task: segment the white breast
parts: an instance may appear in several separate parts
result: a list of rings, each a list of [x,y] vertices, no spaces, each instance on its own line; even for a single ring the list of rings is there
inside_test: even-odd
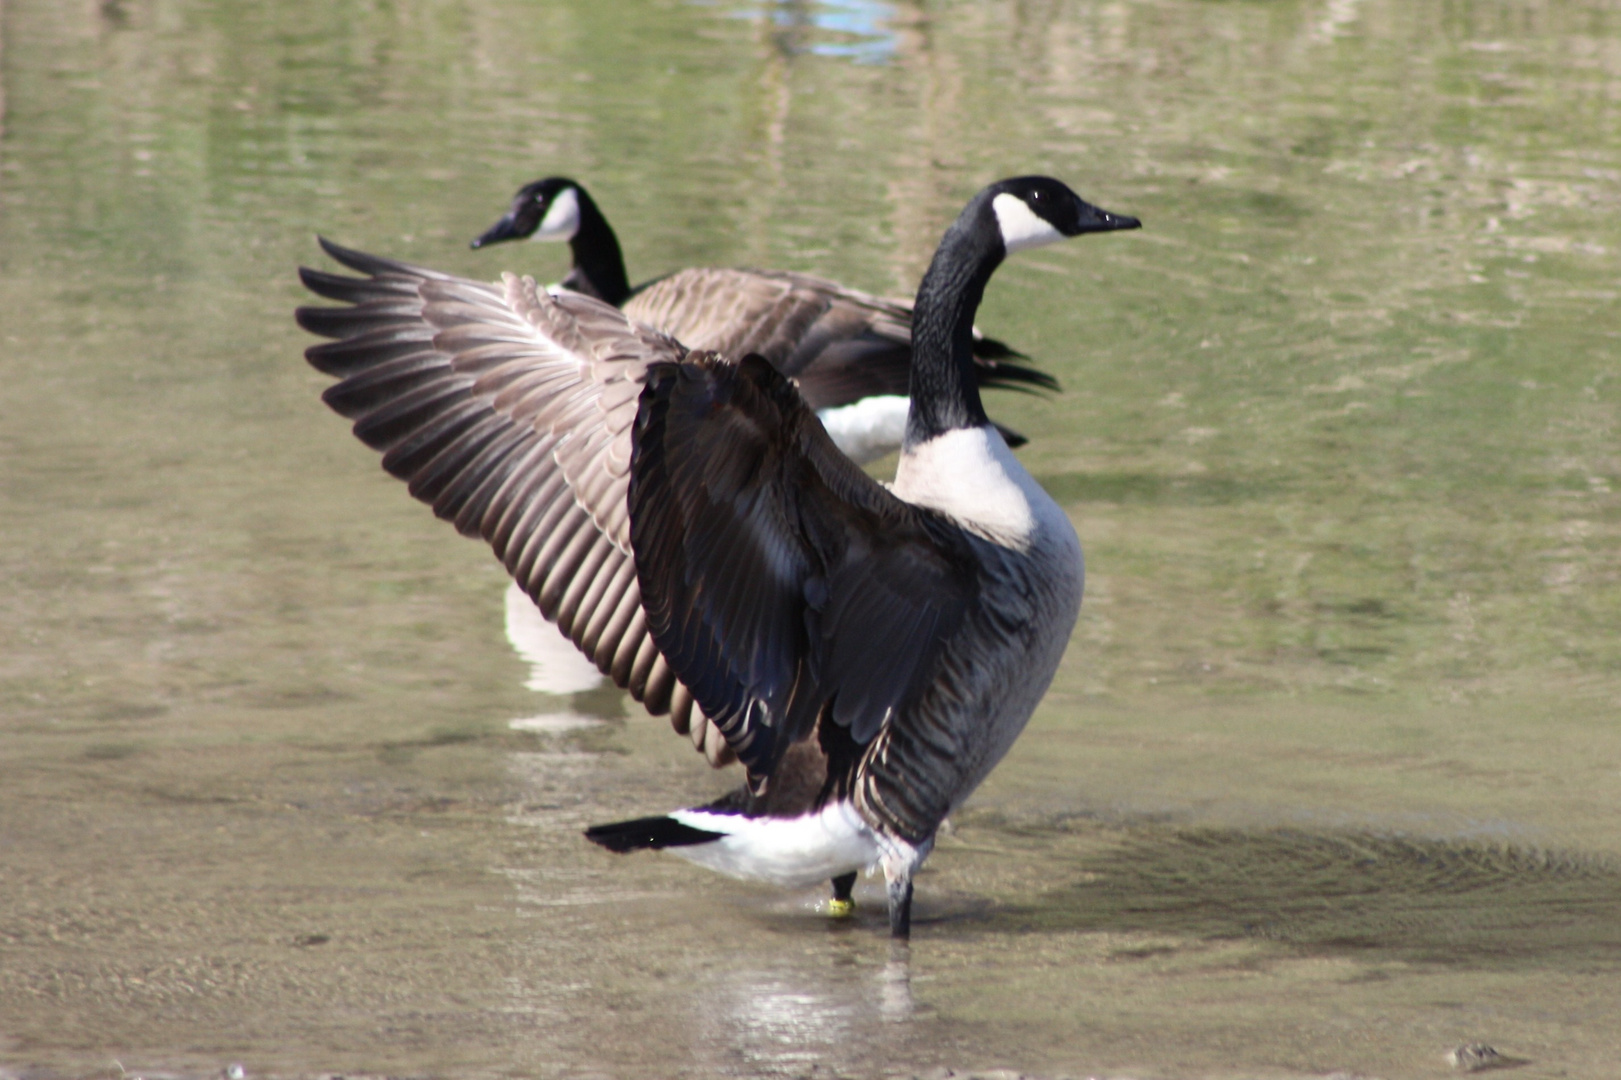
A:
[[[938,510],[958,520],[965,528],[1001,545],[1025,551],[1040,537],[1047,543],[1074,547],[1077,560],[1080,546],[1067,516],[1021,465],[993,426],[951,430],[902,453],[892,491],[903,500]]]
[[[505,628],[510,643],[523,659],[531,665],[531,674],[525,685],[530,690],[561,695],[596,689],[604,678],[594,664],[551,622],[546,619],[528,595],[514,582],[509,584],[505,597]]]
[[[899,448],[903,440],[909,408],[909,398],[904,395],[884,395],[865,398],[847,406],[823,409],[817,415],[840,450],[858,464],[867,464]]]

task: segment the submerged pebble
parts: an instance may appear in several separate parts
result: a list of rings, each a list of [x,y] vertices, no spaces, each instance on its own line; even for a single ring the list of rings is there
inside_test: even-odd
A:
[[[1449,1051],[1446,1055],[1448,1063],[1465,1072],[1477,1072],[1507,1064],[1508,1060],[1494,1048],[1485,1044],[1476,1043],[1461,1045]]]

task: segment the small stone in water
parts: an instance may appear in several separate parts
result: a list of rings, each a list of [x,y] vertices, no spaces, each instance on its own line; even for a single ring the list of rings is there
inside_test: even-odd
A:
[[[1483,1071],[1506,1063],[1504,1057],[1492,1047],[1485,1044],[1476,1043],[1462,1045],[1448,1052],[1446,1056],[1448,1063],[1465,1072]]]

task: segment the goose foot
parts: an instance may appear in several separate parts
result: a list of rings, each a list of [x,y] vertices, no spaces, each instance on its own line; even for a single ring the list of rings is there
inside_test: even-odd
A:
[[[827,903],[826,911],[829,916],[835,918],[844,918],[852,914],[855,908],[852,893],[857,874],[853,871],[832,878],[833,898]]]

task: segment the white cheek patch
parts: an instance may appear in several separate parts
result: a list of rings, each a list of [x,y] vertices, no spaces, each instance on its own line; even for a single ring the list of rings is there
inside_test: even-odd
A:
[[[1038,215],[1020,198],[1006,193],[995,195],[992,203],[1007,253],[1041,246],[1063,240],[1064,236],[1054,226]]]
[[[532,236],[532,240],[561,241],[572,240],[579,228],[580,214],[577,194],[574,188],[566,188],[554,198],[539,226]]]

